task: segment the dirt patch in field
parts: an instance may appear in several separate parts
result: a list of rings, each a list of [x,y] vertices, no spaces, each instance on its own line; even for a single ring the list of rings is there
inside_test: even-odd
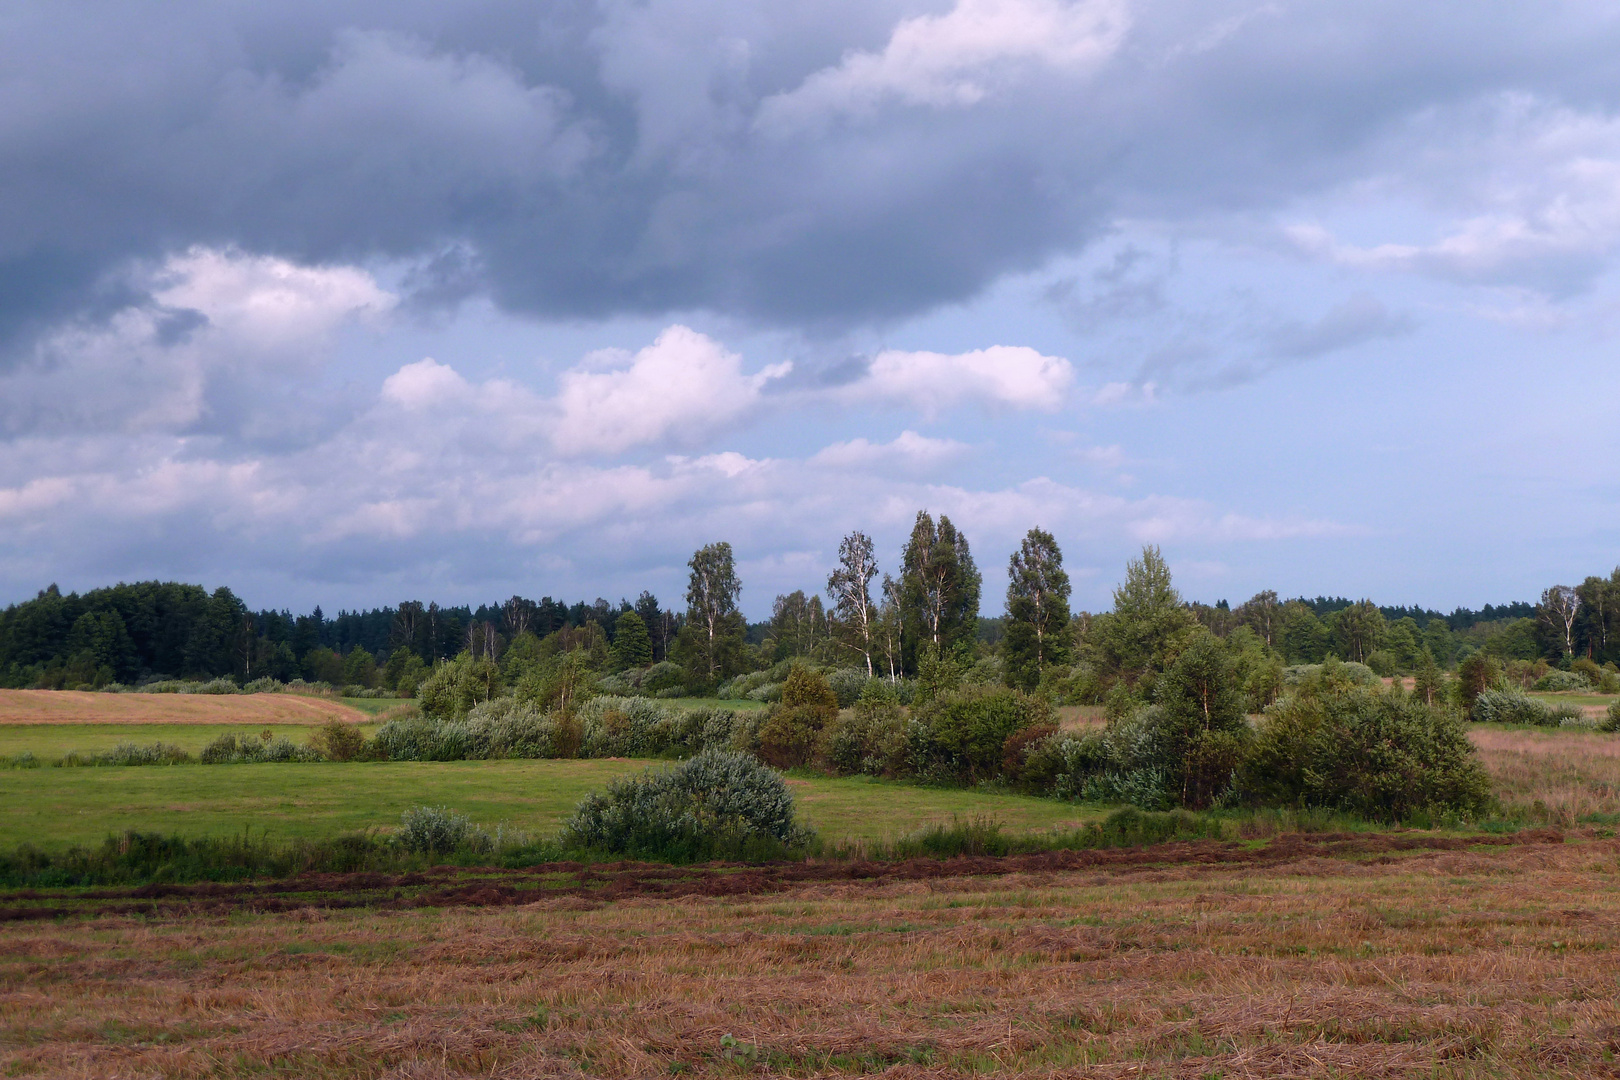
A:
[[[369,719],[363,712],[333,700],[289,694],[212,695],[151,694],[37,690],[0,690],[0,725],[61,724],[289,724],[310,725],[337,719],[353,722]]]

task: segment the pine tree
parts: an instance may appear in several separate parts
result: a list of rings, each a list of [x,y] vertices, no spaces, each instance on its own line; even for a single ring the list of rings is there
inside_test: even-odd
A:
[[[615,633],[611,651],[612,666],[614,670],[638,669],[650,666],[653,661],[652,643],[645,622],[637,612],[633,610],[620,613],[615,624]]]

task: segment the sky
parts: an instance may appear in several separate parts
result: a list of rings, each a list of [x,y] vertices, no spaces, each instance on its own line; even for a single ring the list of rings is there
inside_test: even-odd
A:
[[[813,4],[668,0],[348,0],[76,5],[10,0],[0,27],[0,599],[155,578],[231,586],[253,608],[369,608],[412,598],[475,604],[509,596],[632,599],[645,588],[677,608],[694,548],[725,539],[736,550],[746,614],[765,617],[777,593],[822,590],[845,533],[867,531],[891,573],[918,510],[948,515],[967,536],[984,577],[984,614],[999,613],[1008,556],[1035,525],[1059,539],[1079,609],[1106,610],[1129,557],[1159,544],[1187,598],[1238,603],[1262,589],[1442,608],[1526,599],[1620,563],[1620,7],[1591,1],[827,0]]]

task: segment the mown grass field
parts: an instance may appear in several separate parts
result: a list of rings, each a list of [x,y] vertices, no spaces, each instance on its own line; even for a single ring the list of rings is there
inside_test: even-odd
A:
[[[1620,1040],[1615,948],[1620,936],[1620,843],[1540,835],[1501,846],[1374,855],[1371,847],[1281,844],[1267,862],[1236,844],[1173,845],[1159,852],[1102,854],[1073,868],[969,860],[807,880],[722,894],[577,893],[509,907],[497,891],[461,892],[449,907],[329,910],[314,905],[284,914],[122,915],[8,924],[0,941],[0,1068],[7,1076],[93,1076],[370,1078],[743,1076],[1268,1077],[1613,1077]]]
[[[448,805],[487,827],[539,834],[552,833],[587,792],[602,788],[613,778],[661,764],[609,758],[605,760],[337,763],[0,769],[0,848],[28,842],[48,849],[96,842],[129,829],[200,836],[267,831],[274,838],[314,838],[373,828],[393,829],[406,809],[420,805]],[[1096,819],[1100,810],[1029,797],[948,789],[931,789],[859,779],[808,778],[791,779],[802,817],[832,841],[892,839],[936,822],[985,816],[1002,822],[1012,831],[1042,830]]]
[[[174,694],[117,694],[96,692],[0,689],[0,725],[26,724],[219,724],[223,723],[316,725],[334,719],[353,721],[367,714],[350,703],[361,701],[379,706],[400,705],[399,701],[360,699],[339,700],[291,694],[216,695]]]

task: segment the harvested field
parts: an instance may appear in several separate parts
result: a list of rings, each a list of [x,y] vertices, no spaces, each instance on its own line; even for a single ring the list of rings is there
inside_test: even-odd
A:
[[[404,881],[310,881],[283,913],[238,897],[153,893],[145,910],[118,909],[139,897],[106,895],[101,916],[8,923],[0,939],[0,1066],[8,1075],[357,1077],[783,1075],[1186,1077],[1591,1077],[1620,1075],[1613,949],[1620,926],[1620,843],[1539,833],[1488,843],[1419,836],[1281,837],[1261,849],[1226,843],[937,863],[676,870],[638,867],[542,868],[520,896],[515,874],[481,883],[465,871]],[[355,909],[320,905],[364,893],[372,906]]]
[[[367,719],[366,713],[331,699],[289,694],[201,695],[118,693],[39,690],[0,690],[0,725],[55,724],[319,724],[334,719],[357,721]]]

